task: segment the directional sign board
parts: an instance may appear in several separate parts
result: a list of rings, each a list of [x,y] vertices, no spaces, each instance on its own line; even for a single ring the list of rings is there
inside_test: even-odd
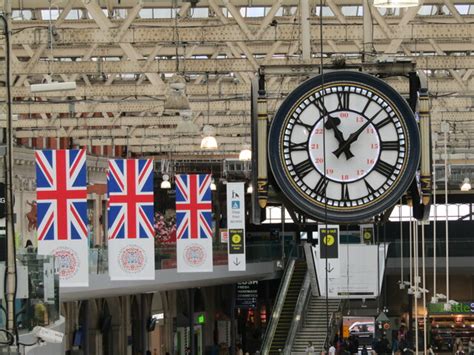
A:
[[[236,307],[241,308],[255,308],[257,304],[258,294],[258,281],[244,281],[246,282],[241,282],[237,284]]]
[[[227,182],[227,216],[228,238],[228,265],[229,271],[246,271],[245,241],[245,207],[244,182]]]

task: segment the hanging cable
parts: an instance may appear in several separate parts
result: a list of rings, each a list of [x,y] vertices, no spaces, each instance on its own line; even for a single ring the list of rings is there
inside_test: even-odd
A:
[[[425,254],[425,226],[423,222],[421,222],[421,226],[422,244],[421,242],[422,250],[422,275],[423,309],[423,353],[426,354],[427,344],[427,324],[426,319],[427,321],[426,312],[426,291],[427,293],[426,286],[426,277]]]
[[[404,249],[403,242],[403,233],[402,212],[402,199],[400,199],[399,211],[399,215],[400,235],[400,270],[401,274],[400,287],[404,286],[404,252],[403,247]]]
[[[415,354],[418,354],[418,349],[419,337],[418,333],[419,329],[418,318],[418,298],[420,290],[419,287],[419,271],[418,258],[419,252],[418,247],[419,249],[418,240],[418,222],[415,220],[413,220],[414,247],[414,269],[415,267],[414,274],[414,296],[415,306],[414,304],[415,312]]]
[[[324,51],[323,40],[323,23],[322,16],[323,4],[323,0],[320,0],[319,6],[320,10],[319,23],[320,45],[320,64],[321,86],[321,91],[324,91],[324,60],[323,55]],[[326,249],[325,268],[325,292],[326,314],[326,326],[327,338],[330,333],[329,314],[329,296],[328,281],[329,283],[327,250]],[[326,137],[325,118],[323,115],[323,164],[324,174],[326,174]],[[324,190],[324,207],[325,223],[326,235],[328,230],[328,203],[326,193]],[[322,103],[324,107],[324,95],[321,95]],[[326,344],[326,352],[328,349],[330,344]],[[320,240],[321,243],[327,248],[327,245]]]
[[[432,149],[433,163],[432,161],[433,193],[433,205],[434,209],[433,222],[433,297],[437,300],[437,213],[436,194],[437,190],[436,181],[436,171],[435,156],[436,140],[438,139],[433,139]]]
[[[447,137],[449,128],[447,122],[445,122],[444,133],[444,150],[445,180],[445,202],[446,210],[445,208],[446,213],[445,218],[445,233],[446,267],[446,301],[448,304],[450,300],[449,277],[449,238],[448,215],[448,171],[447,148]]]

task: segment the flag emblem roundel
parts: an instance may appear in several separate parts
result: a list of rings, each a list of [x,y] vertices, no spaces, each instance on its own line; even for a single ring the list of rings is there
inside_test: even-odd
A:
[[[326,245],[331,246],[335,243],[335,239],[332,235],[328,235],[323,238],[323,243]]]

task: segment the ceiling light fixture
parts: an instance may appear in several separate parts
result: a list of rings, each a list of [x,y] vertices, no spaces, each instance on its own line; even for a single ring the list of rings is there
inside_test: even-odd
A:
[[[33,93],[47,92],[56,91],[64,91],[75,90],[76,88],[76,84],[75,80],[70,82],[54,82],[38,84],[34,84],[30,85],[30,91]]]
[[[201,149],[208,150],[212,150],[217,149],[218,146],[217,141],[215,137],[215,128],[211,125],[205,125],[203,129],[203,134],[204,136],[201,142]]]
[[[253,192],[253,188],[252,184],[249,184],[249,185],[246,192],[248,193],[246,194],[252,194]]]
[[[374,7],[389,8],[399,8],[410,7],[419,6],[419,0],[374,0]]]
[[[212,150],[217,149],[218,145],[215,136],[215,131],[214,127],[210,123],[210,108],[209,85],[209,73],[206,73],[207,97],[207,124],[203,128],[203,138],[201,142],[201,149],[208,150]]]
[[[175,133],[179,135],[196,135],[199,131],[199,127],[194,123],[192,115],[192,112],[188,110],[179,113],[180,119],[180,120],[176,128]]]
[[[463,183],[461,186],[461,191],[470,191],[471,189],[470,179],[468,178],[464,178]]]
[[[161,189],[169,189],[171,188],[171,184],[169,180],[170,179],[169,175],[165,174],[162,177],[163,181],[161,183]]]
[[[190,105],[185,93],[186,83],[185,85],[185,80],[180,74],[176,74],[170,79],[169,86],[168,95],[164,103],[164,108],[163,115],[177,115],[184,111],[191,111]]]
[[[252,153],[250,149],[250,145],[248,144],[243,144],[242,149],[239,154],[239,160],[243,161],[247,161],[251,160],[252,156]]]

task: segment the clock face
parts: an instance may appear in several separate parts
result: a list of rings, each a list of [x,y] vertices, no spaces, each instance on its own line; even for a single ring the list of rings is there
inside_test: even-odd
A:
[[[276,182],[289,201],[304,213],[321,220],[344,222],[357,222],[374,216],[395,203],[405,191],[413,179],[419,159],[419,133],[412,111],[401,96],[384,82],[370,75],[354,72],[341,71],[325,74],[323,84],[321,76],[310,79],[289,95],[280,108],[272,122],[269,138],[269,160]]]

